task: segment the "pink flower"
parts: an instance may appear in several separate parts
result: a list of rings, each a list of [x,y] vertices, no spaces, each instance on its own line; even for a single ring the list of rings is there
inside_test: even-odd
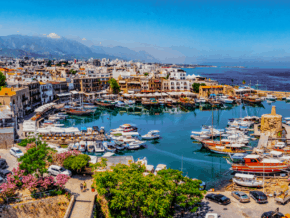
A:
[[[63,174],[59,174],[56,176],[56,180],[55,185],[61,187],[59,188],[64,188],[64,186],[70,178],[69,176]]]
[[[34,191],[36,188],[38,184],[38,182],[37,178],[30,174],[26,176],[23,176],[22,180],[23,184],[23,187],[29,189],[30,191]]]

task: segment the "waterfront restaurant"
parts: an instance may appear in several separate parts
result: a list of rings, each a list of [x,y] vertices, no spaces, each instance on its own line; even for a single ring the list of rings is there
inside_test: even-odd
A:
[[[215,86],[200,86],[199,89],[199,93],[200,97],[207,97],[211,94],[223,94],[225,90],[224,91],[224,86],[222,85],[219,85]]]

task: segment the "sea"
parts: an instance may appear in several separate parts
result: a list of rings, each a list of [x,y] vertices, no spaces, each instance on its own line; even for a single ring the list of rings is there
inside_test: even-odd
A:
[[[93,116],[87,117],[70,116],[67,120],[62,121],[66,127],[74,126],[80,128],[84,126],[89,127],[95,126],[104,127],[106,131],[117,128],[121,125],[128,123],[137,125],[138,131],[141,135],[148,133],[151,130],[160,130],[161,139],[146,142],[147,147],[137,150],[123,152],[116,155],[132,155],[135,161],[136,159],[146,157],[150,165],[166,164],[168,168],[182,170],[183,174],[191,178],[196,178],[206,182],[208,187],[216,187],[223,181],[231,177],[229,170],[230,166],[227,162],[225,156],[214,154],[201,148],[201,145],[190,138],[191,131],[197,131],[201,130],[202,125],[214,125],[215,128],[226,128],[229,118],[238,118],[248,116],[260,116],[263,114],[270,113],[273,105],[275,105],[277,113],[285,117],[290,116],[290,104],[284,101],[278,101],[271,103],[264,101],[261,106],[238,105],[225,107],[213,110],[201,107],[190,110],[179,108],[168,108],[164,107],[154,108],[147,110],[141,107],[117,110],[105,110],[97,109]],[[230,84],[233,77],[235,84],[241,84],[243,79],[247,82],[258,82],[260,88],[267,87],[268,90],[273,90],[290,91],[288,72],[284,70],[272,71],[271,70],[213,68],[201,68],[187,69],[188,74],[193,74],[215,79],[222,83]],[[250,146],[254,147],[257,146],[258,140],[250,142]]]
[[[213,80],[217,80],[221,84],[225,84],[243,86],[243,80],[247,83],[245,84],[255,89],[263,90],[276,91],[290,91],[290,69],[284,68],[234,68],[212,67],[204,67],[202,68],[182,68],[186,71],[188,75],[199,75]]]

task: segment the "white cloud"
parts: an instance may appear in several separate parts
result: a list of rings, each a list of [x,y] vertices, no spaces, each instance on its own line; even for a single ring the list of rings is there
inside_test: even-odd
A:
[[[60,38],[60,36],[55,33],[49,33],[51,34],[47,35],[47,37],[54,38]]]
[[[84,38],[81,40],[85,40],[84,41],[88,39]]]

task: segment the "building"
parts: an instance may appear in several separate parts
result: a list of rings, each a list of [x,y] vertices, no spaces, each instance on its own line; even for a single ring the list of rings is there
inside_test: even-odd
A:
[[[57,99],[59,94],[68,93],[69,90],[68,85],[66,81],[49,81],[48,83],[52,85],[53,93],[53,99]]]
[[[9,106],[17,118],[23,118],[28,112],[31,108],[30,109],[29,92],[29,88],[5,88],[3,87],[0,92],[0,104],[4,106],[4,105]]]
[[[52,84],[50,83],[48,83],[40,82],[40,87],[41,99],[42,105],[50,102],[54,99],[53,90]]]
[[[199,89],[199,96],[202,97],[209,97],[210,94],[224,94],[226,90],[225,91],[225,86],[221,85],[216,85],[218,86],[200,86]]]

